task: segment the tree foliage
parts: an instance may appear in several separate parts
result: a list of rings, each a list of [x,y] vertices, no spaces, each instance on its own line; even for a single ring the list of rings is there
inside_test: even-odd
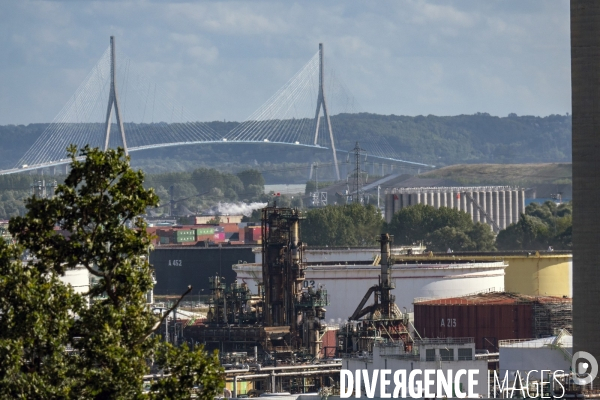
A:
[[[558,205],[552,201],[546,201],[544,204],[532,203],[527,206],[524,214],[521,214],[518,222],[510,225],[504,230],[499,233],[496,240],[498,248],[504,250],[546,250],[550,246],[555,249],[562,249],[567,250],[572,248],[572,240],[571,236],[572,228],[572,206],[571,202]]]
[[[257,170],[249,169],[250,170],[245,170],[238,173],[237,172],[237,176],[243,184],[244,188],[248,189],[252,185],[257,186],[263,190],[264,190],[265,181],[261,173]]]
[[[104,152],[87,147],[78,152],[71,146],[69,153],[72,159],[71,172],[57,190],[55,197],[47,199],[33,197],[26,202],[27,215],[11,219],[9,229],[15,240],[15,245],[0,243],[0,354],[0,397],[5,398],[63,398],[92,399],[189,398],[195,386],[202,387],[201,398],[213,398],[223,387],[218,359],[205,353],[202,349],[174,348],[153,335],[162,318],[151,312],[146,302],[146,295],[153,285],[151,270],[147,258],[150,242],[145,223],[138,215],[159,203],[154,191],[143,188],[143,173],[131,169],[122,149]],[[85,267],[95,279],[86,293],[77,293],[59,279],[68,269]],[[168,380],[153,382],[148,393],[143,390],[143,376],[150,372],[152,368],[172,373]],[[55,226],[71,233],[68,238],[56,233]],[[83,156],[85,161],[77,161],[76,156]]]
[[[388,225],[388,232],[394,235],[396,244],[409,244],[421,242],[431,251],[445,251],[449,248],[453,250],[472,251],[489,251],[494,250],[494,236],[489,226],[481,223],[473,223],[469,214],[452,208],[442,207],[438,209],[428,205],[419,204],[404,208],[394,214],[391,221]]]
[[[306,219],[302,221],[302,240],[312,246],[362,246],[375,244],[377,235],[381,233],[383,222],[380,211],[371,205],[350,204],[348,205],[329,205],[325,207],[309,210],[306,214]]]

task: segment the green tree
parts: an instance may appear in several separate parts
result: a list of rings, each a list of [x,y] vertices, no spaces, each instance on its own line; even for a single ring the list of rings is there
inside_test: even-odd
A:
[[[518,222],[510,225],[499,233],[496,239],[497,247],[503,250],[546,250],[550,246],[555,249],[572,249],[572,243],[571,233],[572,229],[572,205],[570,202],[557,205],[551,201],[547,201],[543,204],[531,203],[525,208],[525,214],[521,215]]]
[[[394,214],[388,228],[389,233],[394,235],[396,243],[409,244],[425,240],[426,236],[430,233],[444,227],[453,227],[464,232],[471,228],[473,224],[471,218],[467,213],[450,208],[442,207],[438,209],[428,205],[419,204],[404,208]]]
[[[383,223],[380,211],[371,205],[351,204],[347,205],[329,205],[325,207],[309,210],[306,214],[306,219],[302,221],[302,231],[303,241],[310,245],[323,246],[351,246],[374,245],[378,234],[382,231]]]
[[[156,206],[159,200],[152,190],[143,189],[143,173],[131,169],[122,149],[104,152],[86,147],[78,153],[74,146],[68,149],[72,160],[70,174],[51,199],[32,198],[26,201],[27,215],[11,219],[9,229],[16,241],[15,245],[0,244],[0,395],[4,398],[62,398],[93,399],[190,398],[195,387],[202,387],[200,398],[211,399],[223,389],[222,372],[215,354],[210,356],[201,349],[175,348],[153,335],[164,317],[153,314],[146,304],[146,293],[153,287],[151,270],[146,256],[150,245],[145,222],[139,217],[147,208]],[[80,266],[97,278],[87,293],[77,293],[59,280],[66,270]],[[148,393],[143,390],[143,377],[153,368],[172,374],[165,380],[153,382]],[[55,225],[71,233],[69,238],[55,234]],[[26,249],[28,256],[25,262],[20,258]],[[70,355],[66,351],[68,346],[74,350]],[[127,228],[132,223],[135,229]]]
[[[196,187],[198,192],[201,193],[209,191],[214,188],[221,190],[225,190],[225,183],[223,179],[222,174],[218,171],[214,169],[200,168],[193,171],[191,178],[193,183]]]
[[[418,204],[402,209],[393,215],[392,220],[387,227],[390,234],[394,235],[396,244],[408,244],[422,242],[432,251],[445,251],[449,248],[453,250],[472,251],[488,251],[495,250],[494,235],[487,224],[478,223],[474,224],[469,214],[452,208],[442,207],[438,209],[428,205]]]
[[[548,226],[543,223],[539,218],[530,216],[525,214],[521,214],[518,222],[510,225],[505,229],[500,231],[496,239],[497,247],[502,250],[546,250],[549,245],[549,231]]]
[[[473,247],[468,250],[479,251],[492,251],[496,250],[495,241],[496,238],[489,225],[479,222],[473,224],[472,228],[468,229],[466,233],[469,237],[473,243]]]
[[[472,250],[475,246],[468,234],[461,230],[455,227],[445,226],[427,235],[424,241],[428,250],[439,252],[444,252],[449,248],[453,250],[457,249],[464,250]]]
[[[249,169],[250,170],[245,170],[238,173],[237,176],[243,184],[246,191],[247,191],[251,185],[255,185],[259,187],[261,191],[264,191],[265,180],[260,171]]]

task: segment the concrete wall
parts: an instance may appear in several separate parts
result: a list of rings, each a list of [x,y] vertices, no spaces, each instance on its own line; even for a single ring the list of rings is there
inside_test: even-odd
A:
[[[600,241],[600,214],[596,203],[600,196],[600,159],[598,152],[600,143],[600,67],[600,2],[583,0],[571,0],[571,39],[572,115],[573,187],[573,284],[574,288],[573,303],[573,331],[574,351],[587,351],[600,361],[600,341],[597,336],[600,331],[600,318],[598,318],[598,307],[600,296],[600,253],[597,248]]]

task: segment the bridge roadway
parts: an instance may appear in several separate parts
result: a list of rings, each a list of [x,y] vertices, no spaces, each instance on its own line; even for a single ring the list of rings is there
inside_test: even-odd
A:
[[[257,144],[261,143],[266,144],[270,144],[296,146],[321,150],[329,150],[328,147],[317,145],[303,144],[298,142],[294,143],[270,141],[267,138],[262,141],[237,141],[224,139],[220,141],[202,141],[182,142],[166,143],[140,146],[127,148],[129,153],[139,151],[160,148],[186,145],[207,144],[225,144],[236,143]],[[4,170],[0,170],[0,175],[8,175],[23,172],[31,171],[44,168],[63,165],[71,163],[71,159],[66,158],[59,160],[40,164],[23,166]],[[393,162],[397,162],[424,167],[434,168],[436,166],[408,161],[385,157],[370,155],[369,157]],[[345,153],[349,151],[340,150],[336,150],[336,152]],[[84,157],[78,157],[77,160],[82,160]]]

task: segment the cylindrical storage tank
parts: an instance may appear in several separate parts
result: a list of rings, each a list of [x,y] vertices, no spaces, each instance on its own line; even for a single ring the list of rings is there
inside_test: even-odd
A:
[[[511,190],[512,210],[512,222],[516,223],[519,219],[518,195],[518,190],[513,190],[512,192]]]
[[[468,208],[468,200],[465,192],[461,192],[463,193],[459,193],[460,197],[460,210],[470,214],[471,216],[471,214]]]
[[[498,193],[498,224],[501,229],[505,229],[506,227],[506,222],[505,201],[505,191],[501,189]]]
[[[480,217],[480,213],[478,207],[477,208],[473,202],[479,202],[479,192],[477,191],[473,191],[471,196],[473,200],[474,201],[470,201],[470,207],[472,210],[471,214],[473,217],[473,222],[479,222]]]
[[[525,193],[524,189],[520,189],[518,192],[518,197],[519,211],[519,215],[525,213]]]
[[[394,197],[395,195],[391,193],[387,193],[385,194],[384,207],[384,214],[386,223],[390,224],[393,215],[394,213]]]
[[[393,211],[394,213],[400,211],[403,207],[401,194],[394,194],[393,196],[394,204]]]
[[[441,193],[440,191],[440,207],[448,207],[447,198],[447,193],[446,191],[442,191]]]
[[[487,191],[483,190],[479,192],[479,203],[480,207],[484,210],[480,214],[479,221],[482,223],[487,223],[487,218],[485,217],[485,213],[487,213],[486,201],[487,197],[486,192]]]
[[[493,201],[492,192],[488,190],[486,193],[486,211],[488,215],[488,217],[485,222],[491,226],[493,222],[489,219],[494,219],[493,214]]]
[[[512,189],[511,191],[510,189],[505,191],[505,213],[506,217],[505,219],[506,223],[506,227],[513,223],[512,210]]]
[[[506,265],[503,261],[461,262],[450,262],[433,258],[425,261],[422,257],[418,260],[406,260],[401,264],[394,264],[392,276],[396,286],[391,292],[396,298],[395,302],[400,309],[404,307],[411,309],[415,298],[460,296],[493,288],[504,290],[504,269]],[[362,296],[378,281],[381,270],[380,266],[364,265],[353,265],[349,262],[341,265],[307,265],[305,279],[314,282],[316,288],[322,283],[327,289],[330,304],[327,308],[326,319],[347,319],[355,310]],[[256,264],[255,275],[238,273],[238,279],[248,282],[261,279],[262,273],[259,265]],[[240,269],[253,267],[241,264]]]
[[[428,205],[433,206],[434,206],[434,193],[430,191],[430,192],[427,193],[428,201]]]
[[[491,214],[493,219],[497,226],[499,226],[499,194],[497,190],[495,190],[491,192],[492,202],[492,212]]]
[[[235,282],[236,278],[232,265],[242,262],[255,262],[255,256],[251,246],[245,247],[229,246],[215,247],[184,246],[159,246],[149,253],[149,260],[153,267],[157,282],[154,288],[154,295],[168,295],[180,293],[182,287],[193,286],[196,293],[203,289],[210,290],[208,277],[214,275],[217,270],[220,276],[224,277],[225,282]]]
[[[410,203],[409,201],[410,195],[407,193],[402,193],[402,208],[407,207],[411,204]]]
[[[422,200],[423,194],[421,192],[417,192],[415,193],[416,203],[414,204],[422,204]]]
[[[506,268],[505,285],[505,291],[535,296],[542,295],[563,297],[562,296],[572,297],[572,253],[558,252],[543,252],[534,256],[524,253],[520,255],[510,255],[502,258],[510,265]]]
[[[422,204],[427,205],[429,204],[429,193],[425,192],[423,192],[422,195]]]
[[[447,199],[447,207],[451,208],[455,208],[455,192],[452,190],[446,193]]]
[[[414,205],[418,204],[418,193],[411,193],[410,196],[410,205]]]
[[[414,325],[422,338],[447,338],[474,337],[476,349],[483,349],[493,352],[497,352],[498,341],[509,339],[531,339],[534,330],[533,319],[533,302],[524,304],[516,300],[513,296],[497,293],[491,293],[460,298],[447,298],[414,302]]]
[[[435,191],[433,194],[434,198],[433,206],[437,209],[440,207],[440,195],[439,191]]]

